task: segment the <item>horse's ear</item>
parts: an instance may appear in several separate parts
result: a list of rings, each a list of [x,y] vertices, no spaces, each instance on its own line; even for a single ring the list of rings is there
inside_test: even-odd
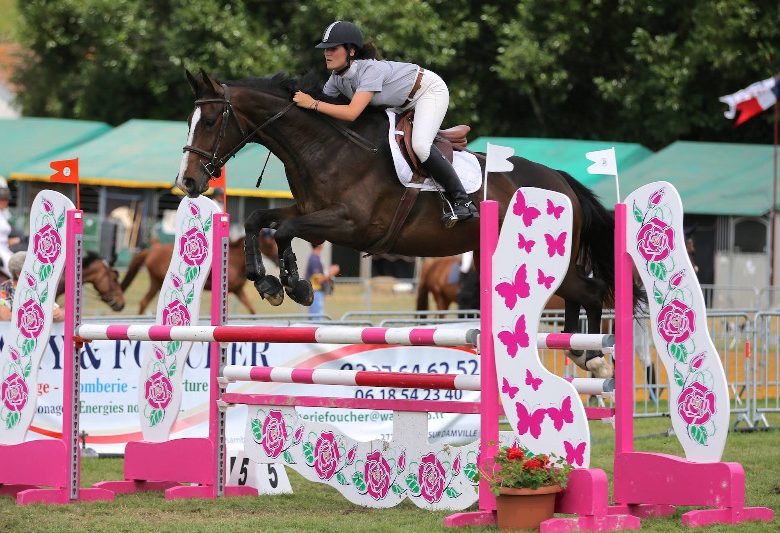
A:
[[[192,89],[194,94],[197,96],[199,88],[199,83],[197,79],[191,74],[189,70],[185,69],[186,76],[189,83]]]
[[[209,90],[216,94],[218,85],[211,79],[205,71],[201,67],[200,73],[207,90]]]

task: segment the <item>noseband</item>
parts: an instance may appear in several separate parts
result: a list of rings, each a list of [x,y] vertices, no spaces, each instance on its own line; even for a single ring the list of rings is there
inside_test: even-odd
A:
[[[223,103],[222,119],[219,134],[215,141],[214,148],[210,153],[190,145],[184,145],[183,151],[192,152],[206,159],[208,163],[201,162],[206,172],[214,179],[219,177],[221,169],[229,159],[233,157],[242,148],[247,144],[255,134],[278,119],[294,106],[295,102],[290,103],[280,111],[246,134],[231,103],[229,86],[221,83],[224,93],[222,98],[211,98],[199,99],[194,102],[196,106],[212,103]],[[242,136],[242,140],[231,150],[221,158],[217,156],[221,144],[224,138],[229,120],[231,116],[234,117],[235,122]]]

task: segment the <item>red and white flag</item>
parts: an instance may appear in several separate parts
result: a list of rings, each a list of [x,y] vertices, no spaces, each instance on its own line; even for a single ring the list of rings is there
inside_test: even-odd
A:
[[[723,115],[728,119],[732,119],[736,118],[735,126],[739,126],[751,118],[772,107],[778,100],[778,92],[780,89],[780,77],[773,77],[752,84],[746,88],[729,95],[720,97],[719,101],[727,104],[729,108]]]
[[[56,171],[50,178],[51,182],[79,184],[78,158],[74,159],[53,161],[49,164],[51,168]]]

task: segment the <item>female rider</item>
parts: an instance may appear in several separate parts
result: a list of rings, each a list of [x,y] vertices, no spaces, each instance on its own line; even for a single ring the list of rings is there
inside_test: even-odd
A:
[[[448,227],[458,221],[479,217],[476,207],[466,193],[453,167],[432,143],[442,123],[449,104],[449,94],[447,86],[438,75],[415,64],[380,60],[376,60],[376,49],[369,43],[364,44],[362,32],[355,24],[344,21],[335,21],[324,30],[321,43],[315,47],[323,50],[327,69],[331,71],[331,75],[323,88],[323,94],[333,97],[343,95],[351,100],[347,105],[332,104],[318,100],[298,90],[293,99],[299,107],[311,109],[337,119],[348,121],[355,121],[368,105],[397,108],[401,112],[414,108],[415,112],[412,147],[423,166],[435,180],[442,185],[452,200],[452,213],[445,213],[443,220]]]

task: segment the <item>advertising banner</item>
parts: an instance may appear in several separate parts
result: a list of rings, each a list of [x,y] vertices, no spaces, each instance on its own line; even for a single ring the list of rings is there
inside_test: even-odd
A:
[[[140,341],[95,341],[85,346],[82,352],[80,389],[81,409],[80,430],[86,433],[86,445],[101,454],[122,454],[126,442],[141,439],[138,405]],[[472,350],[441,347],[298,344],[237,343],[228,345],[228,365],[275,366],[408,372],[479,374],[479,358]],[[63,327],[62,323],[54,325],[48,349],[41,361],[38,390],[28,392],[37,396],[36,413],[27,439],[58,437],[61,430],[63,354]],[[411,389],[397,389],[269,383],[233,383],[228,388],[229,392],[287,394],[338,397],[479,401],[479,392]],[[194,343],[184,371],[184,393],[178,419],[173,428],[172,438],[203,437],[208,434],[208,409],[210,360],[207,343]],[[312,408],[300,408],[303,417],[333,425],[355,439],[391,438],[392,430],[392,413],[384,411]],[[443,439],[450,442],[471,441],[478,437],[479,423],[477,415],[429,413],[429,437],[433,440]],[[226,439],[230,449],[242,449],[247,410],[245,406],[234,406],[228,410]],[[10,323],[4,321],[0,326],[0,344],[9,333]],[[458,328],[476,328],[478,323],[458,323]]]

